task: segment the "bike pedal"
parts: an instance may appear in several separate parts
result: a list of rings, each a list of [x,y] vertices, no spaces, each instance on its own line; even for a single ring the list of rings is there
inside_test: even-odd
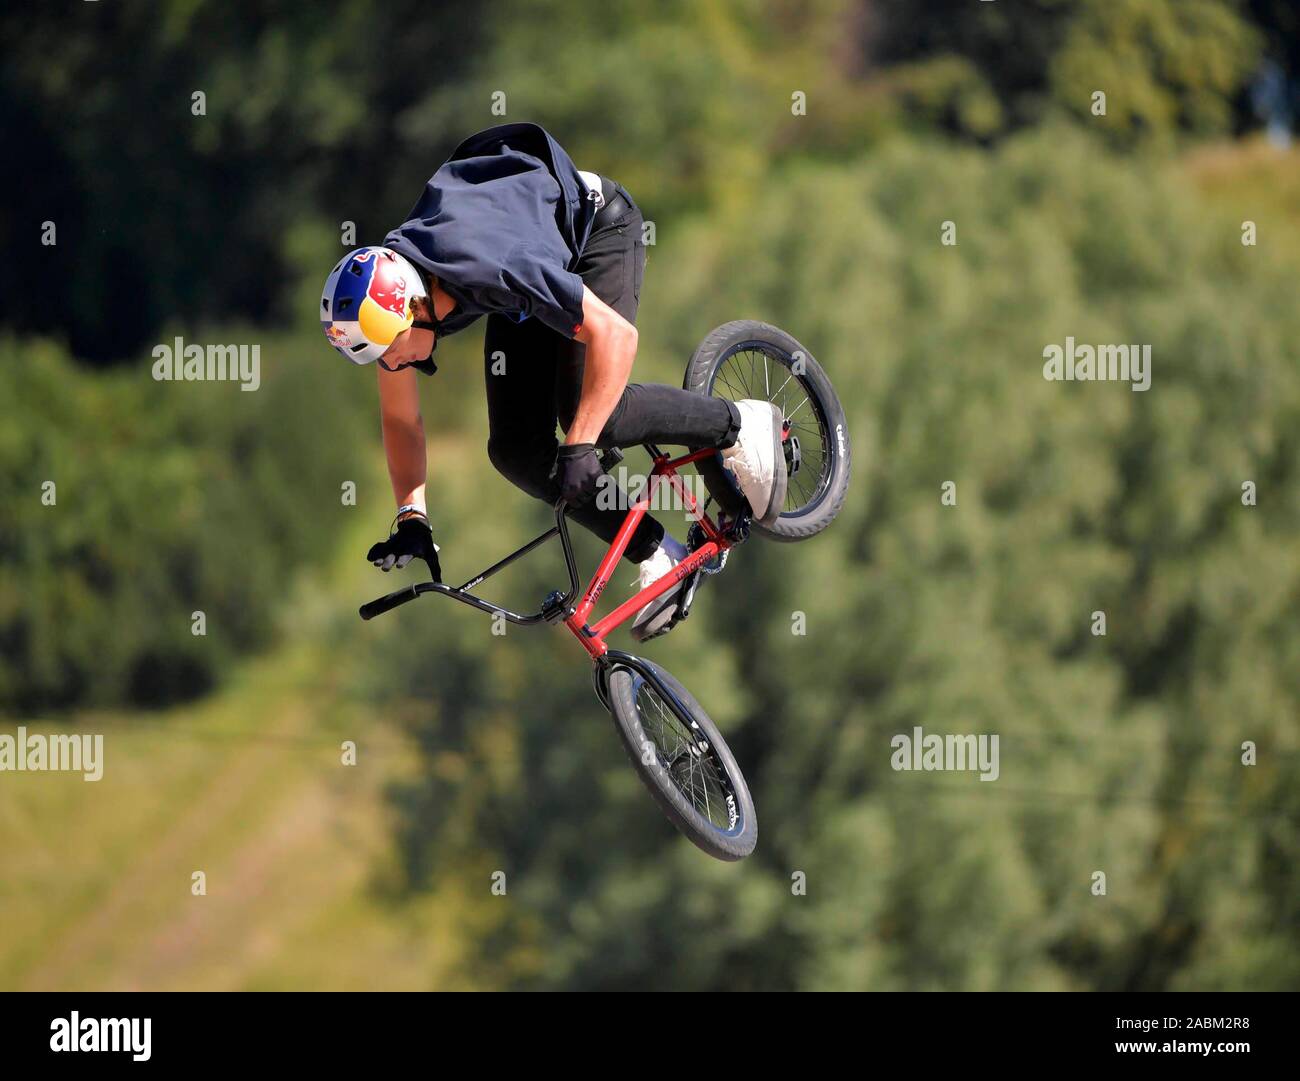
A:
[[[724,532],[733,545],[744,542],[749,536],[752,520],[746,513],[738,516],[733,520],[726,522],[723,526]]]

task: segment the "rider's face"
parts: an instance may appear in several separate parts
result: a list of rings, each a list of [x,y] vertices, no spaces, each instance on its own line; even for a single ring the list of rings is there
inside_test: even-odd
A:
[[[411,327],[400,332],[377,362],[387,371],[399,371],[413,363],[428,359],[432,354],[436,341],[436,334],[430,330]],[[417,319],[428,320],[429,316],[424,298],[418,298],[411,301],[412,309]]]

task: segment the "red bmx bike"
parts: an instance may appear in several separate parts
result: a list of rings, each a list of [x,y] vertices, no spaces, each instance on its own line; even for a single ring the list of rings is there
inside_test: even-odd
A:
[[[554,526],[459,586],[421,581],[363,605],[359,615],[367,620],[426,594],[440,594],[521,625],[559,623],[566,627],[593,661],[594,691],[611,714],[634,768],[668,818],[700,849],[721,860],[741,860],[753,851],[757,838],[756,814],[748,786],[721,734],[695,698],[660,665],[608,645],[607,635],[679,582],[682,587],[676,622],[688,617],[701,577],[722,571],[730,551],[752,533],[783,541],[803,540],[824,530],[837,515],[846,497],[850,470],[850,449],[843,410],[822,368],[800,344],[779,329],[756,321],[735,321],[719,327],[704,339],[687,366],[684,388],[735,400],[762,399],[780,404],[785,419],[784,444],[789,481],[784,511],[770,527],[752,522],[749,508],[713,449],[695,450],[673,458],[653,444],[645,446],[654,464],[647,481],[584,591],[580,585],[563,503],[556,505]],[[651,507],[658,485],[670,484],[693,520],[686,543],[690,554],[669,573],[593,621],[597,605],[640,520]],[[560,538],[569,579],[567,591],[551,591],[536,612],[523,615],[474,595],[473,588],[555,536]],[[703,478],[710,497],[702,508],[677,471],[692,464]],[[607,469],[623,456],[614,448],[601,455]]]

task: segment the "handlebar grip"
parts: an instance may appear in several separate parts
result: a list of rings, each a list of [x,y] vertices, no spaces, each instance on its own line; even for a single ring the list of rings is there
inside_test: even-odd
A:
[[[417,598],[419,593],[415,586],[411,585],[362,605],[359,610],[360,617],[364,620],[369,620]]]

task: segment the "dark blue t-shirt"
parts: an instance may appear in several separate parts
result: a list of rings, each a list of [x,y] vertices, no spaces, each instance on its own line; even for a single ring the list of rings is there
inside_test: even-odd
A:
[[[442,322],[444,334],[459,331],[483,314],[499,311],[520,320],[532,316],[569,338],[582,326],[583,283],[572,270],[587,240],[595,210],[577,168],[557,142],[539,125],[521,123],[492,127],[465,140],[431,178],[404,224],[388,234],[383,243],[430,272],[458,304]]]

